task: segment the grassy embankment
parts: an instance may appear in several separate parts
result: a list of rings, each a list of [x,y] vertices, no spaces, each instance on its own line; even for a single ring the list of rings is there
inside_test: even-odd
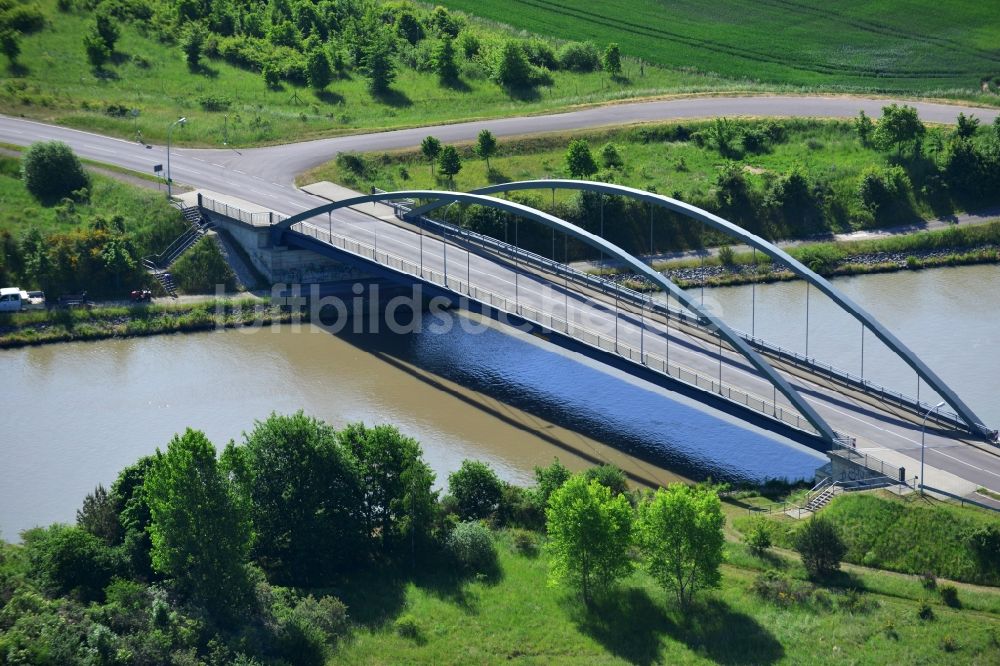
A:
[[[238,146],[283,142],[361,131],[425,125],[474,118],[515,116],[565,108],[569,106],[674,92],[754,90],[755,85],[687,72],[647,66],[640,77],[637,64],[628,60],[625,67],[635,75],[628,81],[614,82],[601,73],[552,72],[553,84],[516,99],[488,79],[464,77],[461,86],[442,86],[434,73],[401,67],[392,94],[382,99],[373,98],[360,72],[334,81],[320,97],[307,88],[285,83],[278,89],[268,89],[260,72],[243,69],[218,59],[204,60],[204,68],[191,72],[179,46],[142,35],[133,23],[123,23],[110,76],[97,76],[86,58],[81,40],[94,22],[89,11],[58,12],[55,0],[39,0],[49,24],[41,31],[22,38],[21,72],[0,74],[0,105],[8,112],[131,139],[140,131],[146,141],[165,142],[168,124],[185,115],[190,123],[171,134],[175,145]],[[204,111],[198,100],[209,96],[229,100],[228,111]],[[140,110],[138,116],[113,117],[104,111],[112,104]]]
[[[21,179],[19,158],[0,154],[0,240],[4,250],[0,257],[0,283],[28,288],[43,288],[51,299],[65,293],[89,292],[92,297],[124,298],[132,288],[148,287],[161,294],[160,286],[141,267],[142,258],[162,251],[188,228],[181,213],[167,201],[163,192],[130,184],[91,169],[89,195],[85,200],[66,199],[58,203],[40,202],[29,193]],[[217,284],[223,284],[231,292],[235,285],[233,274],[213,242],[203,238],[170,268],[182,293],[213,293]],[[123,230],[120,235],[130,259],[126,267],[105,262],[105,251],[120,234],[97,231],[94,222],[100,218],[108,226],[116,218],[121,218]]]
[[[293,312],[253,299],[221,299],[195,303],[122,305],[0,314],[0,349],[47,343],[129,337],[182,332],[192,332],[233,327],[268,325],[291,321]]]
[[[492,662],[513,659],[550,662],[653,663],[950,663],[989,664],[1000,654],[1000,590],[958,584],[959,610],[946,605],[938,592],[926,588],[918,578],[852,565],[825,584],[810,584],[796,555],[775,549],[758,558],[737,541],[739,533],[729,528],[720,589],[706,593],[694,609],[684,613],[641,571],[634,574],[589,614],[566,592],[546,587],[547,559],[544,552],[518,549],[509,532],[499,534],[501,575],[449,586],[436,579],[404,582],[384,578],[357,580],[342,594],[357,625],[352,638],[340,647],[336,663],[437,663]],[[754,581],[765,571],[775,571],[788,580],[791,595],[765,601],[753,590]],[[930,531],[909,530],[906,540],[894,545],[903,550],[939,553],[951,548]],[[889,521],[914,512],[904,503],[890,515],[865,512],[856,516],[868,533],[877,531]],[[950,507],[938,510],[963,524],[982,521],[978,512]],[[731,524],[745,525],[745,500],[723,504]],[[920,619],[922,605],[929,606],[934,619]]]
[[[955,580],[994,585],[1000,584],[1000,572],[986,574],[981,571],[963,537],[972,529],[997,523],[998,514],[973,508],[963,508],[933,499],[916,496],[901,498],[886,494],[845,494],[834,499],[822,513],[839,527],[847,545],[846,561],[910,574],[932,574]],[[785,548],[792,548],[795,533],[802,523],[779,514],[768,519],[775,544]],[[736,529],[746,529],[752,519],[745,514],[734,519]]]
[[[1000,17],[984,3],[942,3],[931,0],[894,0],[874,4],[860,0],[847,0],[832,5],[814,0],[794,3],[773,1],[729,0],[713,3],[710,11],[697,0],[662,3],[619,0],[582,4],[573,0],[520,1],[496,0],[444,0],[441,4],[538,33],[564,38],[618,42],[625,52],[665,66],[691,68],[738,80],[745,79],[826,89],[892,91],[961,96],[976,92],[984,78],[992,82],[1000,75],[1000,50],[994,37],[1000,29]]]

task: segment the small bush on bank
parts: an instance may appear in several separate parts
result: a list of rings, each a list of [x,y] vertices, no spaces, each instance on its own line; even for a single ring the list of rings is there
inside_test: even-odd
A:
[[[476,521],[461,522],[453,528],[446,540],[446,550],[456,563],[466,571],[470,573],[487,573],[496,568],[497,564],[497,553],[490,530],[480,522]]]

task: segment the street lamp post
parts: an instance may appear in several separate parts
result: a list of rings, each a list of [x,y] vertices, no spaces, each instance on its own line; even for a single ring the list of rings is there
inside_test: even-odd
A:
[[[921,434],[921,458],[920,462],[921,466],[920,471],[920,494],[923,495],[925,483],[924,474],[925,435],[925,429],[927,417],[945,404],[943,400],[933,407],[927,410],[922,419]]]
[[[172,183],[170,164],[170,147],[171,135],[173,127],[178,124],[183,125],[187,122],[186,117],[182,117],[168,125],[167,138],[167,153],[166,168],[167,188],[168,200],[172,195],[172,191],[171,187]]]

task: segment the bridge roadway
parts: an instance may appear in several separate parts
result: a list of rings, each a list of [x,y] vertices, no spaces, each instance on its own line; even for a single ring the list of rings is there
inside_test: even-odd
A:
[[[489,255],[481,255],[425,234],[422,240],[409,226],[391,223],[374,216],[352,214],[334,218],[332,231],[419,264],[422,244],[423,267],[443,274],[446,260],[448,277],[458,283],[466,282],[564,320],[567,316],[572,323],[614,340],[616,333],[616,311],[612,297],[587,291],[571,282],[568,286],[537,270]],[[810,380],[786,371],[782,373],[834,429],[857,438],[857,447],[894,465],[905,466],[910,479],[919,472],[920,423],[890,407],[874,408],[869,400],[846,392],[820,379]],[[647,312],[641,318],[637,310],[618,307],[617,336],[620,344],[665,358],[669,341],[669,362],[717,380],[719,373],[719,348],[717,340],[707,339],[707,333],[653,320]],[[989,489],[1000,489],[1000,456],[955,438],[953,433],[939,432],[928,426],[926,442],[927,484],[946,486],[945,475],[934,476],[935,468]],[[725,384],[771,401],[774,396],[773,388],[737,353],[722,345],[722,379]],[[325,215],[309,225],[322,232],[329,229]],[[779,392],[775,404],[791,412],[795,411]],[[374,211],[374,207],[366,204],[357,208]]]
[[[291,183],[295,171],[277,172],[261,163],[273,147],[239,153],[235,151],[184,150],[173,152],[172,167],[175,180],[252,200],[284,214],[295,214],[325,202],[296,189]],[[895,456],[882,456],[889,462],[906,465],[910,477],[919,469],[920,427],[873,409],[850,396],[834,396],[824,386],[790,377],[833,427],[858,438],[858,448],[889,449]],[[166,161],[162,147],[147,148],[137,143],[40,123],[0,116],[0,141],[24,145],[40,140],[65,140],[80,156],[146,173]],[[927,484],[935,485],[934,469],[943,471],[942,477],[956,477],[1000,491],[1000,457],[929,430],[927,438]],[[782,109],[777,115],[854,115],[848,110],[889,103],[882,100],[851,100],[847,98],[772,98],[724,99],[724,106],[713,106],[685,107],[679,113],[689,117],[716,113],[769,113],[753,100],[765,99]],[[334,231],[365,240],[379,226],[379,247],[416,260],[420,241],[412,231],[374,219],[362,213],[343,211],[334,216]],[[718,371],[718,362],[705,342],[671,329],[671,359],[713,377]],[[728,383],[740,382],[747,390],[767,398],[772,389],[751,373],[743,362],[723,350],[723,379]],[[483,287],[513,292],[513,270],[473,257],[472,274],[487,282]],[[376,141],[379,137],[395,136],[399,146],[411,145],[432,130],[424,129],[364,137],[343,137],[343,146],[392,148],[392,142]],[[580,294],[570,304],[570,311],[593,317],[593,325],[613,334],[614,319],[606,304],[590,303]],[[561,294],[548,289],[538,277],[523,273],[525,295],[559,311]],[[330,158],[336,153],[338,138],[300,144],[309,147],[304,158],[282,160],[283,168],[292,169],[318,161],[316,145]],[[435,134],[452,140],[473,137],[480,126],[495,127],[500,121],[433,128]],[[942,122],[961,111],[992,119],[996,112],[948,105],[933,105]],[[608,107],[616,112],[607,122],[626,122],[636,119],[621,110],[633,109],[645,113],[654,107],[645,104]],[[637,347],[638,326],[623,320],[619,325],[619,339]],[[522,132],[582,125],[551,126],[543,118],[528,119]],[[425,260],[442,254],[441,244],[425,238]],[[654,336],[649,345],[666,344],[662,330],[655,332],[651,324],[644,335]],[[828,99],[836,102],[834,110],[825,111]],[[579,118],[572,113],[545,118]],[[807,111],[797,102],[808,99]],[[933,118],[921,107],[923,117]],[[459,132],[455,138],[444,131]],[[462,251],[454,249],[456,259]]]

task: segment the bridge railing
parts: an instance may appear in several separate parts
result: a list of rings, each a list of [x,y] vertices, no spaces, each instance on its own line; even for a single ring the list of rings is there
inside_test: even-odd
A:
[[[530,322],[550,331],[564,335],[594,348],[615,354],[700,390],[711,393],[792,427],[816,435],[815,429],[795,411],[774,402],[672,362],[665,357],[626,345],[616,339],[492,291],[481,288],[469,282],[417,264],[409,260],[367,244],[310,224],[299,223],[293,227],[294,231],[329,244],[334,247],[404,274],[413,276],[457,294]]]
[[[497,239],[428,217],[413,218],[408,216],[414,205],[411,200],[385,202],[395,210],[396,217],[438,234],[471,242],[500,256],[530,264],[576,283],[599,291],[603,294],[615,294],[624,301],[685,324],[700,326],[705,324],[687,311],[672,307],[643,293],[623,286],[603,277],[583,272],[561,263]],[[947,426],[968,430],[969,426],[954,412],[944,409],[935,409],[932,405],[803,354],[782,347],[738,329],[732,329],[758,351],[797,367],[804,368],[822,377],[876,397],[884,402],[907,409],[916,414],[929,413],[928,420]],[[385,193],[376,189],[376,193]]]
[[[200,207],[205,210],[237,220],[251,226],[266,227],[285,219],[285,217],[272,211],[252,212],[228,204],[200,194],[198,198]]]

